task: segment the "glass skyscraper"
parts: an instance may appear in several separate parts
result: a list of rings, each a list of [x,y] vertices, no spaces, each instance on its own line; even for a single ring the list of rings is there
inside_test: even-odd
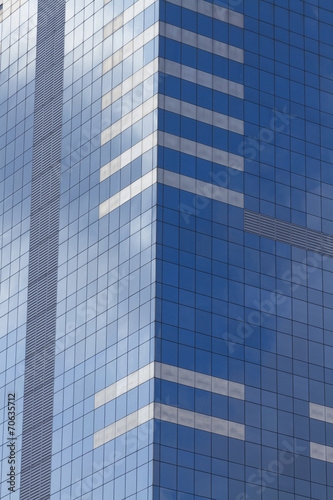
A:
[[[0,106],[0,233],[1,237],[0,352],[1,500],[333,500],[333,3],[327,0],[5,0],[0,6],[1,55]]]

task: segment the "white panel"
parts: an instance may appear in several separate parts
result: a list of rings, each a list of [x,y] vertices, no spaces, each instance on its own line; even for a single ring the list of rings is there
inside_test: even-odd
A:
[[[245,440],[245,426],[242,424],[241,424],[234,422],[229,421],[229,426],[228,433],[229,437],[230,437],[241,440]]]
[[[232,397],[238,399],[244,399],[245,397],[245,386],[242,384],[230,381],[228,382],[229,386],[229,397]],[[221,379],[216,378],[214,379],[215,383],[221,380]],[[218,391],[213,391],[216,392]]]
[[[319,444],[311,442],[310,443],[310,457],[314,459],[322,460],[323,461],[327,461],[327,455],[326,448],[328,448],[324,445]]]
[[[333,408],[317,404],[311,403],[309,403],[309,417],[315,419],[330,423],[333,423]]]
[[[213,418],[212,421],[212,432],[221,435],[225,435],[225,437],[228,433],[228,421],[221,419]]]

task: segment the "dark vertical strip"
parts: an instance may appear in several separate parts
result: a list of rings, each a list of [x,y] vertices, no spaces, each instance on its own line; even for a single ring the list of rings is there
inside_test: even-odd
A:
[[[33,163],[31,206],[30,246],[28,288],[26,350],[24,396],[22,450],[20,500],[42,500],[50,498],[52,441],[53,399],[56,315],[59,211],[63,82],[65,0],[39,0],[38,9],[36,67],[34,124]]]

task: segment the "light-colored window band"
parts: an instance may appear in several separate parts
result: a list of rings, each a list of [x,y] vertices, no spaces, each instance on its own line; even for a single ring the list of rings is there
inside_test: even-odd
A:
[[[144,82],[152,76],[158,71],[158,57],[136,72],[113,89],[102,97],[102,109],[106,108],[132,90],[136,87]]]
[[[101,132],[101,146],[102,146],[121,133],[142,119],[146,116],[153,111],[157,109],[158,99],[157,94],[152,97],[137,107],[132,111],[124,116],[119,120],[109,127]]]
[[[142,155],[157,145],[157,130],[151,134],[123,153],[107,164],[100,168],[100,181],[101,182]]]
[[[242,384],[217,377],[212,376],[198,372],[162,363],[155,362],[155,377],[164,380],[195,388],[238,399],[244,400],[245,394],[245,386]]]
[[[234,11],[218,5],[208,2],[204,0],[167,0],[167,2],[199,13],[204,15],[233,25],[242,28],[244,27],[244,19],[243,15]]]
[[[136,72],[102,97],[102,109],[106,108],[132,90],[137,86],[144,82],[159,71],[171,76],[175,76],[210,88],[214,83],[216,90],[243,98],[244,89],[242,85],[215,76],[207,73],[160,58],[157,58]]]
[[[233,25],[242,28],[244,27],[244,16],[241,14],[227,8],[213,4],[204,0],[167,0],[168,2],[193,11]],[[132,15],[131,10],[134,6],[133,6],[124,11],[127,12],[128,10],[127,16]],[[104,4],[108,3],[112,0],[104,0]],[[134,5],[138,4],[140,2],[136,2]],[[122,16],[120,14],[118,17]],[[137,15],[136,13],[133,15]]]
[[[109,402],[133,389],[146,382],[152,379],[155,375],[155,363],[153,362],[121,379],[95,394],[95,400],[94,407],[95,409]]]
[[[192,193],[197,196],[199,196],[214,200],[219,202],[242,208],[244,207],[244,194],[213,184],[195,179],[191,177],[183,175],[163,169],[158,168],[158,177],[157,182],[178,189]]]
[[[240,171],[244,171],[244,158],[240,156],[194,141],[180,137],[177,135],[170,134],[165,132],[159,132],[158,137],[158,144],[161,146],[205,160]]]
[[[138,106],[133,110],[122,117],[122,118],[106,129],[101,132],[101,145],[105,144],[122,132],[158,108],[166,110],[198,121],[243,135],[244,131],[244,122],[235,118],[212,111],[168,96],[160,95],[155,95]]]
[[[182,116],[197,120],[204,123],[220,128],[242,135],[244,135],[244,122],[236,118],[226,115],[180,100],[160,94],[158,107],[165,110],[178,114]]]
[[[245,426],[238,423],[187,410],[158,403],[152,403],[144,407],[117,421],[94,434],[94,449],[116,438],[153,419],[156,419],[200,430],[219,435],[241,440],[245,440]]]
[[[195,388],[238,399],[244,400],[245,385],[198,372],[170,365],[157,362],[153,362],[132,373],[95,394],[95,409],[109,402],[155,377],[156,378]]]
[[[328,462],[333,463],[333,447],[327,446],[320,444],[312,442],[310,442],[310,456],[311,458],[319,460]]]
[[[154,418],[171,423],[173,423],[200,430],[215,434],[229,437],[240,440],[245,440],[245,426],[242,424],[195,412],[159,403],[155,403],[154,408]]]
[[[146,44],[155,38],[159,33],[159,23],[157,22],[146,30],[141,33],[122,47],[109,57],[103,62],[103,75],[109,71],[118,64],[128,57],[141,48]]]
[[[226,188],[195,179],[159,168],[156,168],[108,199],[99,205],[99,218],[100,218],[110,213],[117,208],[157,182],[182,190],[207,198],[241,208],[244,208],[244,195],[235,191],[230,190]]]
[[[124,434],[149,421],[154,418],[154,403],[152,403],[140,409],[117,421],[101,430],[94,433],[94,443],[93,445],[94,449]]]
[[[118,30],[128,22],[132,20],[136,16],[142,12],[155,2],[157,0],[138,0],[131,6],[125,10],[116,17],[104,27],[104,38],[106,38]]]
[[[208,52],[242,63],[244,62],[244,54],[242,49],[232,46],[175,26],[161,22],[157,22],[148,28],[126,44],[109,57],[103,63],[103,74],[107,73],[111,69],[155,38],[159,34],[173,40],[178,41],[196,48],[199,48]]]
[[[155,94],[157,94],[158,87],[157,82],[156,73],[150,77],[143,82],[132,89],[127,94],[116,101],[117,109],[118,113],[120,108],[121,110],[119,117],[124,116],[150,98]],[[112,112],[110,108],[107,115],[103,114],[105,115],[109,121],[112,117]],[[105,122],[103,118],[103,128]],[[113,123],[108,121],[110,125]],[[105,109],[107,109],[108,105]]]
[[[163,58],[159,58],[159,71],[168,75],[180,78],[193,83],[221,92],[228,94],[241,99],[244,99],[244,85],[222,78],[215,75],[180,64]]]
[[[222,57],[230,59],[240,63],[244,63],[244,51],[239,48],[213,39],[176,26],[162,22],[160,24],[160,35],[172,40],[177,41]]]
[[[100,204],[99,209],[99,218],[100,218],[110,213],[117,208],[156,183],[157,179],[157,168],[149,172],[143,176],[108,199],[104,202]]]
[[[130,148],[100,169],[100,183],[104,180],[127,165],[158,144],[158,145],[205,160],[240,171],[244,171],[244,158],[234,154],[193,141],[171,134],[156,131]]]
[[[325,422],[329,423],[333,423],[333,408],[312,403],[309,403],[309,414],[310,418],[316,419]]]

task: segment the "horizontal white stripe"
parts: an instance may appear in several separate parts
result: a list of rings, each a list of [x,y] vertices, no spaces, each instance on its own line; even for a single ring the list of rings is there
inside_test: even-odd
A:
[[[135,196],[139,194],[156,183],[157,179],[157,168],[149,172],[142,177],[108,199],[99,206],[99,219],[106,215],[110,213],[117,208],[128,201]]]
[[[160,25],[160,35],[165,37],[200,49],[235,61],[240,63],[244,63],[244,51],[239,48],[213,39],[196,33],[167,23],[161,22]]]
[[[171,134],[156,131],[148,136],[104,166],[100,170],[100,183],[104,180],[139,157],[146,152],[158,145],[209,161],[240,171],[244,171],[244,158],[240,156],[215,148]]]
[[[167,0],[168,2],[199,13],[242,28],[244,27],[244,18],[242,14],[236,12],[209,2],[202,0]]]
[[[159,23],[157,22],[146,30],[141,33],[136,37],[121,48],[109,57],[103,62],[103,75],[109,71],[118,64],[128,57],[141,48],[146,44],[155,38],[159,33]]]
[[[137,107],[132,111],[124,116],[119,120],[109,127],[101,132],[101,147],[108,142],[113,138],[142,119],[157,108],[158,98],[159,96],[155,95]]]
[[[132,198],[157,182],[189,192],[197,195],[242,208],[244,207],[244,198],[243,194],[215,185],[162,169],[156,168],[108,199],[99,206],[99,216],[100,218],[108,214]]]
[[[160,379],[169,381],[199,389],[234,398],[244,400],[245,385],[216,377],[215,377],[198,372],[161,363],[155,363],[155,377]]]
[[[162,95],[159,96],[155,95],[135,108],[109,127],[101,132],[101,145],[105,144],[113,138],[146,116],[158,107],[162,109],[218,127],[224,129],[243,135],[244,131],[244,123],[240,120],[204,108],[170,97]]]
[[[159,103],[158,107],[165,110],[190,118],[197,120],[201,122],[239,134],[244,136],[244,122],[241,120],[198,106],[192,104],[187,102],[163,95],[159,95]]]
[[[158,58],[157,58],[136,72],[113,89],[102,97],[102,109],[104,109],[122,97],[137,86],[144,82],[158,71]]]
[[[221,92],[234,96],[238,98],[244,99],[244,87],[243,85],[200,70],[195,69],[167,59],[159,58],[159,71],[168,75],[177,77],[209,88]]]
[[[135,2],[135,3],[120,14],[104,27],[104,38],[106,38],[126,24],[126,23],[130,21],[136,16],[142,12],[155,2],[155,0],[139,0]],[[103,3],[108,3],[108,0]]]
[[[314,459],[318,459],[319,460],[328,462],[333,463],[333,447],[331,447],[312,442],[310,442],[310,457]]]
[[[309,414],[310,418],[311,418],[323,421],[329,423],[333,423],[333,408],[312,403],[309,403]]]
[[[190,370],[156,362],[153,362],[134,372],[95,394],[95,409],[103,405],[155,377],[164,380],[195,388],[238,399],[244,400],[244,393],[245,389],[243,384],[241,384]]]
[[[202,414],[158,403],[152,403],[121,419],[101,430],[94,433],[94,449],[155,418],[156,419],[220,435],[240,440],[245,440],[245,425]]]
[[[94,433],[94,449],[130,431],[154,418],[154,403],[152,403],[117,421],[103,429]]]
[[[123,153],[107,164],[100,168],[100,181],[101,182],[145,153],[157,145],[157,132],[155,131],[154,133],[148,136],[138,143]]]
[[[95,409],[107,403],[144,383],[153,378],[154,378],[155,368],[154,362],[153,362],[123,378],[95,394]]]
[[[245,425],[230,421],[229,421],[203,414],[158,403],[155,403],[154,413],[154,418],[176,424],[205,431],[211,433],[225,436],[241,440],[245,440]]]
[[[240,156],[194,141],[180,137],[179,136],[163,132],[159,132],[158,137],[158,144],[161,146],[187,154],[202,159],[237,170],[242,171],[244,170],[244,158]]]
[[[193,178],[188,176],[182,175],[163,169],[158,168],[158,177],[157,182],[178,189],[192,193],[199,196],[242,208],[244,207],[244,198],[243,194],[220,186],[199,180]]]

